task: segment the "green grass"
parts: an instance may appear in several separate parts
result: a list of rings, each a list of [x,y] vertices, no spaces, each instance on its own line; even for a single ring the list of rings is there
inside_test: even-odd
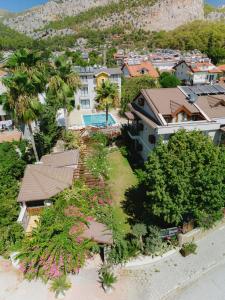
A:
[[[122,156],[122,155],[119,150],[115,151],[108,154],[109,165],[110,167],[109,178],[108,182],[110,190],[112,196],[112,200],[114,204],[118,205],[123,201],[125,197],[125,193],[127,189],[137,184],[137,180],[136,176],[133,172],[126,158]]]

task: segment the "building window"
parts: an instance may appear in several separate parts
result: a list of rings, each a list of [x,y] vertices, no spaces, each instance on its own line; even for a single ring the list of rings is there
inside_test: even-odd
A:
[[[149,141],[150,144],[155,144],[156,143],[156,139],[154,135],[149,135],[149,139],[148,137]]]
[[[88,99],[82,99],[84,100],[80,100],[80,104],[82,109],[89,109],[90,107],[90,100]]]
[[[111,77],[113,81],[117,81],[118,79],[118,75],[111,75]]]
[[[80,77],[82,82],[87,82],[87,76],[82,76]]]
[[[87,96],[88,94],[88,87],[82,87],[81,90],[81,96]]]

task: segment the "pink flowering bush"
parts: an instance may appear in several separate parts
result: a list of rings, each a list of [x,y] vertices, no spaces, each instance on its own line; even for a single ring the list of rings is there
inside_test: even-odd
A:
[[[87,227],[90,221],[96,221],[103,222],[110,217],[111,212],[111,208],[109,204],[110,198],[108,194],[105,190],[95,189],[91,189],[80,182],[76,182],[71,189],[66,190],[53,199],[55,201],[54,205],[43,210],[38,227],[32,231],[31,235],[26,237],[22,243],[19,256],[21,262],[20,269],[28,279],[32,279],[40,277],[46,280],[54,280],[69,273],[76,274],[83,265],[86,259],[90,257],[92,252],[96,250],[96,244],[92,241],[83,238],[82,234]]]

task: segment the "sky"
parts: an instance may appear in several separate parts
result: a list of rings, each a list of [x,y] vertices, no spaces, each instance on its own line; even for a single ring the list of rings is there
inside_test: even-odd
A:
[[[1,9],[5,9],[14,12],[20,12],[24,10],[40,4],[46,3],[48,1],[46,0],[0,0],[0,7]],[[209,3],[216,5],[221,5],[225,4],[225,0],[208,0]]]

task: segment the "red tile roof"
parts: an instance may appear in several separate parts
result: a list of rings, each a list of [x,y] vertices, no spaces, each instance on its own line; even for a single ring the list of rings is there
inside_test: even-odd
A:
[[[145,75],[141,73],[143,69],[146,75],[146,72],[150,77],[155,78],[159,78],[159,75],[157,71],[152,64],[148,61],[144,61],[139,64],[131,65],[126,63],[123,67],[123,68],[125,67],[127,68],[129,73],[131,77],[137,77]]]
[[[20,131],[14,130],[12,131],[5,131],[0,133],[0,143],[6,142],[19,141],[21,140],[22,134]]]
[[[217,67],[221,72],[225,72],[225,64],[223,65],[221,65]]]
[[[205,72],[212,73],[220,73],[221,71],[220,69],[211,63],[207,62],[197,62],[199,63],[195,63],[188,66],[191,68],[191,69],[193,73],[207,71]]]

